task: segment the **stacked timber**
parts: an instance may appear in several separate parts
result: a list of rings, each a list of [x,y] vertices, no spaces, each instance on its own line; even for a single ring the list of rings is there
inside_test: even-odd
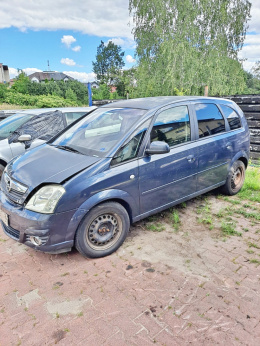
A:
[[[229,98],[238,104],[245,114],[250,131],[250,156],[253,162],[260,163],[260,95],[243,95],[241,96],[237,96],[227,97]]]

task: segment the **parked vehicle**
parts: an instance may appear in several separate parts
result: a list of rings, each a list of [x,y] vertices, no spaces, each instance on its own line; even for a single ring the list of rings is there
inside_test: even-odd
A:
[[[23,154],[26,149],[35,147],[42,144],[62,130],[74,121],[96,109],[96,107],[65,107],[67,108],[36,109],[32,109],[16,112],[16,114],[12,115],[0,122],[0,178],[7,163],[15,156]]]
[[[17,109],[15,110],[0,110],[0,121],[1,121],[7,118],[7,117],[17,113],[19,111],[19,112],[23,110],[21,108],[21,110],[17,110]]]
[[[249,132],[245,117],[240,108],[232,101],[214,98],[192,97],[156,97],[121,101],[101,107],[40,147],[34,148],[8,164],[2,176],[0,198],[0,215],[4,232],[12,238],[37,250],[54,253],[69,251],[74,245],[84,257],[100,257],[108,255],[118,249],[125,239],[129,230],[130,224],[179,203],[219,187],[228,195],[236,194],[242,188],[249,157]]]

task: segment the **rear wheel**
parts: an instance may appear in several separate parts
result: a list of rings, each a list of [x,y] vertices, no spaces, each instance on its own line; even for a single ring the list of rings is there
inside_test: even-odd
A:
[[[95,258],[107,256],[115,251],[121,246],[125,239],[129,230],[130,224],[128,213],[121,204],[114,202],[107,202],[99,205],[92,209],[86,216],[76,233],[75,245],[77,250],[85,257]]]
[[[235,161],[230,170],[225,184],[222,188],[222,192],[225,194],[230,195],[234,195],[238,193],[241,189],[243,185],[245,178],[245,166],[243,162],[239,160]]]

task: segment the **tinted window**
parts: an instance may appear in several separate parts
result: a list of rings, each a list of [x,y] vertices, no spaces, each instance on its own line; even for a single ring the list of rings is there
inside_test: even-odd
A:
[[[188,106],[180,106],[178,107],[171,108],[161,112],[158,116],[151,132],[151,142],[156,141],[163,141],[167,143],[171,146],[177,145],[185,142],[190,141],[190,123],[188,111]]]
[[[231,130],[233,130],[241,127],[241,124],[240,119],[237,113],[231,108],[230,107],[221,105],[221,108],[225,116],[226,117],[229,124]]]
[[[133,134],[128,140],[119,150],[116,154],[111,163],[114,164],[120,163],[134,158],[137,157],[138,152],[142,141],[149,126],[151,120],[149,118],[149,120],[142,124]]]
[[[196,116],[197,116],[199,132],[199,137],[201,138],[219,133],[224,132],[225,130],[225,123],[223,118],[217,106],[213,104],[206,104],[200,103],[202,104],[195,104]]]

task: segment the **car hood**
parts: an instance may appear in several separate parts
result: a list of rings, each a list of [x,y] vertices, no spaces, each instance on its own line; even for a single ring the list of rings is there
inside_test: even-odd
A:
[[[100,158],[92,157],[79,154],[67,151],[46,144],[44,145],[30,150],[9,164],[8,169],[8,174],[18,181],[28,186],[30,190],[43,183],[49,182],[52,183],[60,183],[65,180],[101,160]]]

